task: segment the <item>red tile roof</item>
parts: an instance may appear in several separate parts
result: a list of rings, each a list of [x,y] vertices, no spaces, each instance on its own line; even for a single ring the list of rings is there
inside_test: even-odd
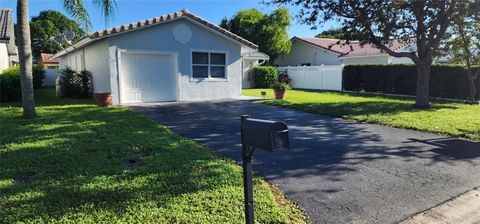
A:
[[[137,29],[144,27],[177,19],[181,17],[187,17],[192,19],[206,26],[227,36],[248,46],[254,48],[258,48],[257,45],[239,36],[212,23],[211,23],[206,20],[191,13],[186,9],[182,9],[181,11],[166,15],[132,23],[116,27],[95,32],[89,35],[90,38],[95,39],[93,38],[103,37],[117,33],[120,33]]]
[[[59,64],[59,60],[57,59],[51,59],[51,58],[54,54],[41,53],[40,57],[41,62],[51,64]]]
[[[296,39],[316,46],[335,53],[341,57],[356,56],[364,56],[384,54],[386,53],[384,52],[372,44],[366,44],[362,45],[359,41],[350,41],[347,45],[346,41],[338,39],[318,38],[295,37],[292,39]],[[415,43],[415,39],[411,39],[405,42],[401,40],[396,39],[391,42],[388,46],[392,51],[397,51],[413,43]]]

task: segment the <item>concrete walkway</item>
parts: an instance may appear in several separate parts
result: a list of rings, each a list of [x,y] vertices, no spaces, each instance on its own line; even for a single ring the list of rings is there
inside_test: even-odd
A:
[[[287,109],[257,104],[246,101],[233,101],[229,102],[158,104],[147,104],[139,106],[131,106],[132,109],[166,125],[174,131],[208,146],[216,151],[239,161],[241,160],[239,127],[241,114],[248,114],[255,118],[283,121],[290,127],[291,150],[271,154],[257,149],[254,156],[254,170],[284,191],[289,198],[303,208],[314,223],[397,223],[413,215],[437,205],[480,185],[480,143],[415,131],[385,127],[378,125],[353,122],[331,117],[294,111]]]
[[[400,223],[401,224],[470,224],[480,224],[480,189],[477,188],[469,191],[459,196],[426,211],[420,213]]]

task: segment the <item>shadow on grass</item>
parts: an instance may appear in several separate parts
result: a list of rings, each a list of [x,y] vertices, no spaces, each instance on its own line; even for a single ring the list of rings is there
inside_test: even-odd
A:
[[[297,110],[308,112],[326,114],[339,117],[346,117],[363,115],[361,116],[384,115],[392,115],[404,112],[427,111],[435,111],[441,109],[454,109],[457,107],[447,104],[442,104],[436,103],[426,110],[422,110],[413,108],[412,104],[408,102],[394,101],[371,101],[349,102],[342,102],[336,103],[326,102],[322,102],[306,103],[308,102],[296,103],[285,100],[273,100],[271,101],[262,101],[262,103],[275,106],[281,106],[291,108]]]
[[[224,218],[230,220],[242,219],[241,210],[233,209],[242,205],[240,189],[242,185],[241,173],[235,164],[217,158],[205,149],[142,117],[137,116],[123,108],[100,108],[93,106],[74,106],[70,107],[46,107],[38,109],[41,115],[37,120],[25,120],[18,117],[19,108],[3,108],[0,113],[2,119],[0,153],[0,223],[10,223],[21,220],[65,220],[99,221],[142,220],[155,215],[157,221],[192,222],[188,217],[203,214],[213,222],[223,222],[214,218]],[[272,222],[278,221],[278,210],[276,217],[266,215],[278,208],[266,201],[263,206],[270,209],[260,212],[260,216]],[[143,162],[141,166],[131,168],[121,162],[130,155],[137,155]],[[12,180],[28,174],[34,176],[33,183],[16,183]]]
[[[39,89],[34,90],[35,104],[37,106],[53,106],[72,105],[91,104],[95,104],[95,100],[92,98],[83,99],[61,98],[56,98],[55,87],[42,87]],[[1,102],[0,107],[20,107],[22,106],[21,102],[7,102],[2,104]]]

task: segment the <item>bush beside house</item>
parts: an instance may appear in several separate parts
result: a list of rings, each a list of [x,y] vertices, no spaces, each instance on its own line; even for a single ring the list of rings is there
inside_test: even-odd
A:
[[[0,76],[0,102],[15,102],[21,100],[21,88],[20,69],[17,65],[4,70]],[[40,88],[42,86],[45,75],[45,71],[41,68],[37,66],[33,66],[33,88],[36,89]]]
[[[257,88],[267,88],[271,85],[278,80],[278,72],[276,68],[272,66],[259,66],[254,68],[254,87]]]
[[[61,92],[61,96],[72,98],[88,98],[92,97],[92,76],[90,72],[85,70],[78,72],[68,67],[61,70],[61,73],[59,77],[58,85]]]
[[[400,64],[394,65],[348,65],[343,68],[343,90],[354,91],[379,92],[393,94],[412,95],[416,95],[416,65]],[[430,80],[430,97],[462,99],[467,99],[469,91],[468,77],[465,68],[460,65],[432,65]],[[480,99],[480,79],[476,79],[477,99]],[[475,70],[480,72],[480,67],[476,67]]]

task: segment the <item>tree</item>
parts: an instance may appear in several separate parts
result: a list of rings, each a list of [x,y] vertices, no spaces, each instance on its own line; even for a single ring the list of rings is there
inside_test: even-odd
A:
[[[29,10],[28,4],[28,0],[17,0],[17,25],[18,27],[16,35],[18,39],[18,53],[21,75],[22,102],[23,110],[23,116],[26,118],[35,118],[37,115],[35,108],[32,75],[32,53],[30,29],[28,10]],[[66,0],[63,1],[64,7],[68,13],[79,20],[86,27],[90,27],[89,16],[83,4],[83,0]],[[92,2],[102,9],[105,18],[112,16],[118,0],[92,0]]]
[[[469,82],[469,95],[468,100],[471,102],[475,102],[476,98],[476,91],[477,91],[475,82],[479,75],[480,70],[475,72],[472,65],[480,65],[480,15],[474,12],[480,11],[480,4],[471,7],[462,12],[466,15],[463,17],[457,18],[457,21],[454,21],[450,30],[451,37],[446,44],[445,51],[447,56],[451,58],[451,62],[465,65]]]
[[[362,40],[365,38],[361,33],[353,32],[346,32],[341,28],[333,28],[323,31],[315,36],[315,37],[320,38],[328,38],[346,40]]]
[[[259,45],[259,50],[269,55],[271,62],[280,55],[290,52],[291,44],[289,39],[287,29],[290,25],[290,14],[286,8],[280,8],[267,15],[256,9],[241,10],[231,19],[224,18],[221,23],[220,26],[242,37]]]
[[[69,44],[65,42],[60,46],[50,39],[62,34],[69,32],[73,32],[75,35],[73,42],[78,41],[85,33],[85,32],[76,21],[70,19],[61,13],[57,11],[51,10],[41,11],[38,16],[32,18],[30,22],[30,28],[32,47],[33,56],[34,61],[38,60],[40,53],[54,53],[60,50]],[[19,28],[16,24],[15,29]]]
[[[464,16],[462,12],[476,4],[480,4],[478,0],[324,0],[320,1],[300,0],[271,0],[266,4],[290,4],[300,6],[299,16],[303,23],[307,24],[314,28],[323,23],[330,20],[336,20],[340,22],[344,31],[350,33],[358,32],[366,37],[363,42],[372,44],[392,56],[397,57],[408,57],[417,65],[417,83],[415,108],[429,108],[429,84],[430,70],[433,60],[440,52],[440,43],[445,39],[447,30],[456,19]],[[405,43],[409,43],[416,40],[417,52],[395,52],[388,47],[394,39],[398,39]]]

